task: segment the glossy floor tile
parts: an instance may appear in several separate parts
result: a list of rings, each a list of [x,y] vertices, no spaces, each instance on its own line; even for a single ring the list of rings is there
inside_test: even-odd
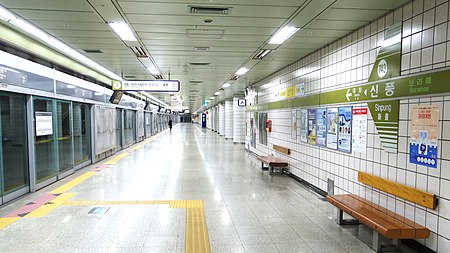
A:
[[[370,248],[361,240],[355,237],[355,228],[338,226],[333,220],[335,209],[319,196],[291,178],[281,175],[268,175],[267,171],[261,171],[260,163],[239,144],[235,144],[213,132],[191,124],[177,124],[171,132],[166,131],[117,154],[111,158],[77,172],[71,176],[35,193],[30,194],[0,209],[0,218],[9,214],[15,218],[1,218],[0,223],[4,227],[0,232],[0,252],[245,252],[371,252]],[[40,204],[32,202],[41,198],[50,198]],[[29,210],[32,206],[36,210],[13,213],[16,209]],[[405,252],[413,252],[405,247]]]

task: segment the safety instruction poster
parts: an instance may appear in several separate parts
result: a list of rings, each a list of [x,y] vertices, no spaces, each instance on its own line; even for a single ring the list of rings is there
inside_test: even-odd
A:
[[[366,153],[367,139],[367,125],[368,113],[368,109],[367,107],[365,108],[353,108],[353,114],[352,135],[353,133],[352,140],[352,145],[353,151],[362,153]]]
[[[351,147],[352,125],[352,108],[351,106],[349,107],[339,107],[339,115],[338,122],[339,126],[338,131],[338,149],[345,152],[351,152]]]
[[[36,136],[40,136],[51,135],[53,134],[52,112],[35,112],[35,116],[36,120],[35,124],[36,132]]]
[[[300,141],[305,143],[307,142],[308,128],[307,115],[307,111],[306,109],[302,109],[300,112]]]
[[[326,112],[328,111],[324,108],[318,108],[316,111],[316,119],[317,123],[316,136],[316,144],[319,146],[325,147],[326,146],[327,128],[327,117]]]
[[[292,111],[291,120],[292,118],[291,127],[291,138],[294,140],[296,140],[297,134],[297,115],[296,110],[294,110]]]
[[[438,146],[437,148],[438,137],[439,109],[437,105],[417,105],[412,107],[411,112],[411,127],[410,150],[410,163],[417,164],[433,168],[437,168]]]
[[[311,144],[315,145],[316,143],[316,109],[308,109],[308,143]]]
[[[328,108],[327,111],[327,140],[326,138],[327,143],[326,147],[333,149],[337,149],[338,139],[338,108]]]

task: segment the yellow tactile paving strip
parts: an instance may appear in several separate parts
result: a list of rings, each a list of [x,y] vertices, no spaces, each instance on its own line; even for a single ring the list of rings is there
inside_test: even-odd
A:
[[[201,200],[172,200],[174,201],[170,201],[169,207],[172,208],[202,208],[203,210],[203,201]]]
[[[79,184],[83,182],[89,178],[96,174],[96,172],[87,172],[72,180],[56,189],[50,192],[52,194],[57,194],[66,192]]]
[[[1,230],[13,223],[22,218],[18,217],[16,218],[0,218],[0,230]]]
[[[43,217],[48,214],[55,209],[74,196],[75,196],[75,193],[63,193],[51,201],[31,212],[24,217],[28,218],[32,218]]]
[[[129,155],[129,153],[127,152],[123,152],[125,153],[122,153],[109,160],[106,162],[104,163],[107,164],[115,164],[120,160]]]

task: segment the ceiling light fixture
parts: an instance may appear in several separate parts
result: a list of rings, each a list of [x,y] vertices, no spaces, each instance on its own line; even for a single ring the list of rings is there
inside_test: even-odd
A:
[[[213,94],[217,96],[218,94],[219,96],[221,92],[219,91],[218,91]]]
[[[261,59],[263,58],[271,52],[271,50],[267,49],[265,50],[261,50],[252,58],[257,59]]]
[[[66,85],[66,87],[70,89],[74,89],[76,87],[73,85]]]
[[[147,68],[150,73],[150,74],[155,75],[160,75],[160,73],[158,69],[154,66],[151,66]]]
[[[238,70],[235,74],[239,76],[241,76],[248,72],[248,69],[244,67],[243,67],[239,69]]]
[[[268,43],[271,44],[276,44],[278,45],[283,43],[298,31],[301,29],[299,28],[290,26],[286,26],[280,30],[272,37]]]
[[[227,88],[231,86],[231,84],[230,83],[226,83],[222,85],[222,88]]]
[[[123,22],[111,22],[113,23],[108,23],[108,24],[121,39],[125,41],[137,41],[137,40],[127,23]]]
[[[215,97],[211,97],[208,99],[213,100],[215,99]]]
[[[11,20],[15,20],[16,18],[16,16],[8,10],[4,8],[1,5],[0,8],[0,18],[5,21],[8,22]]]

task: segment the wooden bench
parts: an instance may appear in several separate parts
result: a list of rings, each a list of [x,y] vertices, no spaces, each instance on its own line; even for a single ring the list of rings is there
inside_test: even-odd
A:
[[[337,223],[341,225],[350,224],[358,224],[358,221],[366,225],[373,230],[372,247],[376,252],[381,252],[386,245],[382,245],[380,235],[393,240],[397,249],[400,249],[400,243],[399,239],[420,239],[427,238],[431,235],[429,229],[387,209],[354,194],[345,194],[341,195],[328,195],[327,200],[338,208]],[[432,209],[436,208],[437,204],[437,200],[435,195],[430,193],[424,192],[417,189],[393,182],[364,172],[358,172],[358,180],[361,182],[391,194]],[[343,219],[343,211],[355,218],[357,221],[350,222]]]
[[[264,170],[268,169],[270,175],[274,170],[274,168],[281,168],[280,173],[282,173],[282,168],[286,168],[288,167],[288,163],[281,159],[277,157],[273,156],[257,156],[257,159],[261,161],[262,163],[262,170]],[[264,164],[267,164],[268,166],[269,167],[265,167]]]

